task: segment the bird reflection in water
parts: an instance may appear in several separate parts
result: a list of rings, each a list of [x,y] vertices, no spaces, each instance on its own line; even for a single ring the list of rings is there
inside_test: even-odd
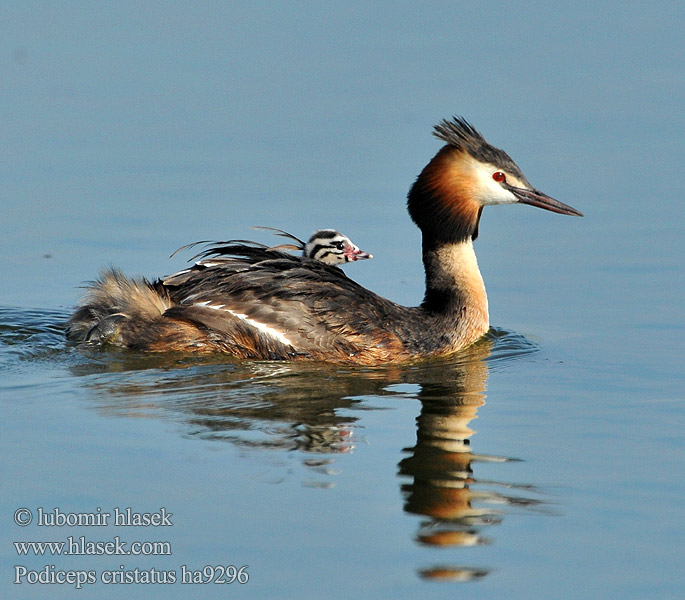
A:
[[[234,363],[204,358],[181,358],[177,355],[136,357],[128,353],[98,354],[96,362],[76,367],[95,389],[98,409],[109,413],[170,418],[182,421],[187,435],[207,440],[227,441],[241,447],[299,451],[309,476],[302,484],[309,487],[332,487],[340,467],[336,466],[336,455],[351,453],[359,441],[359,423],[364,410],[373,409],[374,398],[397,398],[396,384],[411,384],[411,392],[402,396],[420,401],[415,444],[405,449],[398,468],[406,513],[422,517],[413,536],[419,546],[446,549],[452,559],[455,550],[492,543],[486,531],[501,522],[508,507],[540,508],[541,501],[532,497],[513,496],[510,491],[517,489],[528,496],[537,493],[534,487],[481,479],[476,474],[478,463],[505,463],[516,459],[478,454],[471,448],[472,423],[484,402],[489,368],[499,361],[510,361],[537,348],[523,337],[493,328],[488,336],[456,356],[400,366],[362,369],[327,365],[263,363]],[[421,578],[462,581],[485,577],[491,569],[452,563],[438,563],[416,569]]]
[[[404,449],[406,456],[399,462],[399,474],[405,481],[402,485],[405,512],[423,517],[415,537],[417,544],[435,548],[465,547],[489,544],[493,541],[483,533],[487,528],[501,523],[503,516],[502,506],[538,506],[543,502],[535,498],[509,495],[496,490],[518,488],[533,491],[532,486],[520,486],[496,481],[479,479],[474,472],[476,463],[507,463],[517,459],[475,453],[471,447],[471,437],[476,433],[471,427],[471,422],[476,419],[478,409],[485,404],[485,393],[493,339],[487,339],[472,347],[466,355],[453,362],[448,377],[438,371],[424,373],[418,397],[421,403],[421,411],[417,418],[417,437],[415,446]],[[491,569],[451,564],[437,564],[417,570],[419,576],[426,579],[468,581],[486,576]]]

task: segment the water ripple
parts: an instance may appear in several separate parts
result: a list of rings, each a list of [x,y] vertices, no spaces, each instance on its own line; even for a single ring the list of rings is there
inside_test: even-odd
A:
[[[36,309],[26,309],[10,307],[0,307],[0,368],[5,369],[15,368],[20,365],[22,361],[33,361],[37,362],[59,360],[63,357],[66,349],[66,343],[64,335],[64,326],[68,317],[68,313],[62,310]]]

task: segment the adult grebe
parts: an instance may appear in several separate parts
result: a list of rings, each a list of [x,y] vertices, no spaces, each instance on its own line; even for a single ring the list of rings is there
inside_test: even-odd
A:
[[[143,351],[184,351],[227,354],[240,358],[290,360],[317,360],[375,366],[456,352],[479,339],[489,328],[487,297],[473,247],[484,205],[524,203],[562,214],[582,216],[580,212],[534,189],[507,153],[487,143],[481,134],[464,119],[455,117],[436,126],[433,133],[446,143],[423,170],[409,191],[408,213],[422,232],[426,289],[423,302],[417,307],[403,307],[358,285],[335,266],[249,242],[235,241],[210,246],[199,255],[204,259],[192,267],[155,282],[128,278],[114,268],[106,271],[90,287],[68,324],[67,337],[78,342],[106,344]]]

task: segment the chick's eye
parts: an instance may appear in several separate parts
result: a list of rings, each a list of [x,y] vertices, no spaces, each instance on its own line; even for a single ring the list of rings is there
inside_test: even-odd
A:
[[[502,183],[506,181],[506,177],[504,173],[500,171],[498,171],[493,174],[493,179],[497,182]]]
[[[345,247],[344,246],[343,242],[335,241],[337,242],[332,242],[333,247],[334,247],[337,249],[341,250]]]

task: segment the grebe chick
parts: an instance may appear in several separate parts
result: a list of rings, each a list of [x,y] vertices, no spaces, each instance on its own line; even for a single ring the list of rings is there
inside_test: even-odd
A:
[[[408,194],[408,212],[422,233],[422,248],[426,282],[424,300],[418,307],[403,307],[362,287],[334,266],[250,242],[234,242],[210,246],[201,253],[202,260],[191,268],[154,282],[129,278],[113,268],[106,271],[90,287],[68,324],[67,335],[72,340],[156,352],[166,351],[219,352],[244,359],[313,360],[371,365],[395,363],[457,352],[482,337],[489,330],[488,301],[473,247],[485,205],[524,203],[561,214],[583,216],[578,211],[534,189],[507,153],[489,144],[477,130],[462,118],[455,118],[435,126],[434,134],[445,144],[419,175]]]
[[[373,258],[372,254],[364,252],[345,235],[334,229],[321,229],[314,232],[306,243],[293,235],[277,228],[262,226],[258,226],[254,229],[270,230],[281,236],[295,241],[297,245],[286,244],[273,247],[271,249],[286,249],[301,250],[304,257],[331,265],[337,265],[360,260]]]

